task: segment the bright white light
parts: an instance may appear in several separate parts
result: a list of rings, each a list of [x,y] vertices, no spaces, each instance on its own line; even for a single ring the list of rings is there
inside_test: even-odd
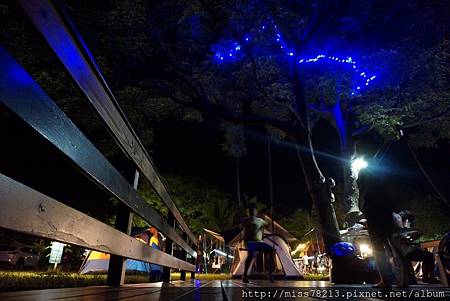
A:
[[[360,247],[360,251],[363,253],[367,253],[369,250],[370,249],[368,245],[366,244],[361,244]]]
[[[302,243],[300,243],[296,248],[295,250],[291,252],[291,255],[294,255],[299,252],[304,250],[306,248],[306,244]]]
[[[360,252],[362,257],[364,257],[371,256],[373,252],[369,245],[367,244],[360,244],[359,247]]]
[[[358,174],[360,170],[365,168],[369,165],[368,164],[364,159],[363,157],[359,157],[359,158],[354,159],[351,164],[351,168],[354,173]]]
[[[214,251],[215,252],[223,256],[226,256],[227,254],[219,250],[215,249],[210,252],[211,255]]]
[[[228,257],[233,259],[235,257],[231,255],[229,255],[219,250],[215,249],[210,252],[211,255],[213,252],[214,252],[220,255]]]

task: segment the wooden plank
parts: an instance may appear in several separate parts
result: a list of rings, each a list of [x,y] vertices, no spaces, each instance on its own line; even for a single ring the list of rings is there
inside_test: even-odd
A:
[[[193,241],[196,237],[191,231],[178,210],[166,188],[151,159],[129,123],[93,60],[89,51],[80,36],[76,34],[72,24],[68,21],[67,17],[60,13],[50,0],[31,1],[25,0],[17,0],[19,2],[56,54],[101,117],[124,152],[134,161],[138,168],[149,181],[157,193],[172,213],[182,228]]]
[[[1,204],[0,217],[0,227],[40,237],[58,241],[128,258],[191,271],[195,270],[195,266],[149,246],[89,216],[67,206],[20,183],[0,173],[0,200]]]
[[[197,282],[187,281],[185,282],[175,281],[169,284],[154,283],[128,284],[118,287],[107,287],[103,286],[74,288],[54,289],[37,290],[22,292],[0,293],[0,300],[22,301],[51,300],[81,300],[85,301],[96,300],[191,300],[192,293],[196,292],[200,289],[206,287],[220,287],[220,283],[208,281]],[[205,299],[209,300],[214,296],[217,300],[221,300],[220,295],[221,292],[219,288],[216,295],[209,291],[205,292],[205,297],[200,299]],[[195,301],[199,299],[199,296],[194,296]]]
[[[186,279],[186,271],[182,270],[180,273],[180,279],[181,281],[185,281]],[[181,260],[187,261],[187,254],[185,250],[182,250],[181,254],[181,258],[179,259],[183,259]],[[187,240],[187,234],[185,233],[183,233],[183,239],[186,240]]]
[[[107,277],[107,285],[117,286],[118,285],[123,285],[125,282],[126,258],[114,255],[111,255],[109,261],[109,265]],[[127,206],[122,203],[118,203],[116,210],[115,230],[116,229],[130,236],[131,232],[133,219],[133,213]],[[139,172],[136,170],[134,174],[133,187],[135,189],[137,189],[139,180]]]
[[[29,300],[33,301],[42,300],[52,300],[65,299],[73,297],[80,299],[84,301],[91,299],[96,300],[104,300],[102,297],[108,294],[114,294],[126,291],[138,291],[141,289],[137,287],[119,286],[114,287],[108,286],[90,286],[88,287],[65,288],[43,289],[24,291],[20,291],[5,293],[0,293],[0,300],[18,300],[22,301]],[[161,288],[155,287],[153,288],[157,290]]]
[[[163,267],[162,277],[162,281],[166,283],[169,283],[171,278],[171,268],[169,267]],[[167,238],[165,242],[164,248],[164,252],[169,255],[173,256],[173,243],[171,239]],[[174,215],[170,212],[168,212],[168,214],[167,221],[169,225],[175,226]]]
[[[175,230],[166,223],[163,219],[136,191],[114,167],[96,148],[58,107],[29,75],[4,49],[0,47],[0,103],[2,103],[62,152],[95,182],[116,197],[125,204],[189,253],[194,254],[194,250],[187,244]]]

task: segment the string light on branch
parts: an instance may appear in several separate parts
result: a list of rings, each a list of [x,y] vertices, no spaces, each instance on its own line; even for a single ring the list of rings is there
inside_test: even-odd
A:
[[[337,64],[340,64],[347,67],[350,67],[353,72],[355,77],[353,81],[355,85],[351,92],[351,96],[356,96],[373,81],[376,77],[375,75],[369,76],[367,71],[362,71],[351,56],[342,57],[324,54],[325,53],[319,54],[314,57],[302,57],[293,50],[289,48],[285,42],[281,33],[276,25],[273,25],[271,32],[273,32],[275,45],[277,44],[281,55],[295,61],[300,65],[305,65],[322,62]],[[215,56],[220,63],[229,62],[236,62],[245,56],[241,48],[241,43],[233,40],[222,41],[212,46],[212,49],[215,54]],[[262,25],[257,33],[253,35],[248,34],[244,35],[242,42],[244,44],[248,44],[255,40],[256,36],[260,33],[264,32],[266,34],[270,31],[267,27],[267,25]],[[245,48],[248,45],[244,45]]]

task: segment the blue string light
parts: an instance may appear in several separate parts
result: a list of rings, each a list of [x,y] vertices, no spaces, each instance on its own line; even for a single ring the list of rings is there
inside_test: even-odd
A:
[[[352,88],[351,95],[354,96],[360,94],[363,89],[362,87],[366,88],[376,77],[376,75],[368,76],[366,71],[362,71],[357,64],[352,58],[351,56],[342,57],[323,54],[308,58],[297,55],[295,51],[289,49],[285,42],[281,33],[276,25],[273,25],[274,40],[279,46],[282,52],[282,54],[291,59],[294,58],[298,65],[316,63],[321,61],[346,65],[351,67],[355,75],[354,83],[356,87]],[[215,55],[219,62],[234,61],[240,60],[244,55],[241,50],[241,44],[236,41],[221,41],[221,43],[213,45],[212,50],[214,51]],[[243,38],[243,43],[250,43],[256,37],[246,33]],[[267,32],[267,26],[263,24],[258,32]]]

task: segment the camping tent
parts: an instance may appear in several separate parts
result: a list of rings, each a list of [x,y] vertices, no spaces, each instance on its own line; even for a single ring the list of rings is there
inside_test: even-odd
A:
[[[225,246],[225,241],[224,237],[220,234],[209,229],[203,228],[203,235],[202,235],[204,243],[204,260],[208,263],[207,268],[211,273],[224,272],[228,272],[230,268],[232,259],[233,257],[230,252],[229,248]]]
[[[80,269],[80,274],[97,273],[102,273],[108,271],[109,267],[109,261],[111,255],[95,251],[90,251],[87,258],[84,262]],[[126,259],[126,272],[142,272],[149,273],[155,270],[160,270],[160,266],[147,263],[130,259]]]
[[[267,228],[264,232],[265,235],[264,242],[274,247],[276,256],[275,257],[275,267],[272,274],[274,278],[287,279],[302,279],[303,277],[297,268],[291,256],[288,241],[296,241],[295,237],[280,225],[274,221],[268,216],[264,214],[263,218],[267,221],[269,226]],[[247,257],[247,252],[241,239],[244,236],[240,232],[236,237],[231,240],[229,244],[234,251],[234,258],[231,269],[232,277],[235,278],[241,278],[244,271],[244,264]],[[265,276],[267,269],[269,266],[265,254],[261,253],[256,256],[251,265],[248,272],[248,276],[255,278]],[[272,229],[272,223],[273,225],[273,232]]]
[[[91,250],[88,254],[81,267],[80,268],[80,274],[96,273],[100,273],[107,272],[109,267],[109,261],[111,255]],[[162,266],[148,263],[130,259],[126,259],[126,272],[142,272],[147,273],[158,274],[162,273]],[[132,236],[138,240],[155,248],[159,249],[159,243],[158,234],[155,228],[151,227],[151,228],[144,231],[141,231]]]

